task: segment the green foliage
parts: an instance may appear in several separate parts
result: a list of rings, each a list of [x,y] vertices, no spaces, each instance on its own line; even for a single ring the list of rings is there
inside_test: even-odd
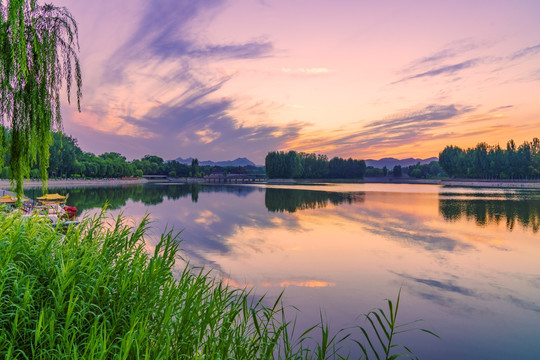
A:
[[[9,179],[10,177],[9,167],[5,166],[1,168],[1,173],[0,177],[3,179]]]
[[[363,178],[366,170],[365,162],[362,160],[344,159],[336,157],[328,161],[327,155],[322,155],[302,153],[298,153],[294,151],[284,152],[269,152],[265,159],[265,163],[266,173],[269,178],[311,178],[315,179],[328,178],[349,178],[359,179]]]
[[[77,54],[78,48],[78,36],[76,22],[66,8],[46,4],[40,6],[36,0],[8,0],[6,5],[0,3],[0,96],[1,124],[0,139],[1,145],[0,162],[4,157],[8,143],[5,128],[10,128],[9,162],[12,186],[19,197],[23,194],[23,179],[29,176],[31,167],[40,158],[40,171],[44,192],[47,186],[47,169],[49,165],[49,146],[52,141],[50,131],[55,128],[61,128],[60,93],[65,81],[68,99],[70,101],[72,82],[75,81],[77,103],[80,111],[81,85],[81,71]]]
[[[135,167],[130,163],[126,161],[126,158],[118,153],[112,152],[104,153],[98,156],[91,153],[85,153],[79,147],[76,139],[56,131],[53,135],[53,141],[50,148],[50,153],[48,171],[48,178],[94,178],[113,177],[117,178],[127,176],[127,177],[135,175]],[[39,171],[39,167],[37,163],[30,171],[30,178],[39,178],[42,174],[36,175]],[[38,163],[41,163],[41,157],[38,157]],[[5,157],[9,157],[8,153]]]
[[[331,178],[358,178],[360,179],[364,177],[366,170],[366,166],[364,160],[355,160],[351,158],[346,160],[338,157],[335,157],[329,161],[329,174]]]
[[[48,177],[70,177],[74,174],[81,173],[81,166],[79,161],[82,157],[82,150],[78,147],[76,139],[65,135],[60,132],[53,133],[53,141],[50,148],[50,153],[48,173]]]
[[[392,175],[395,177],[401,177],[402,175],[402,167],[399,165],[395,165],[392,171]]]
[[[428,164],[423,164],[417,163],[416,165],[412,165],[408,167],[407,172],[410,177],[427,179],[431,178],[435,178],[446,177],[446,174],[437,161],[433,161]]]
[[[191,166],[192,170],[191,170],[194,177],[198,177],[199,175],[199,166],[198,159],[193,159],[192,162]]]
[[[382,169],[376,168],[372,166],[368,166],[366,169],[365,174],[366,177],[380,177],[387,176],[388,172],[388,170],[386,167]]]
[[[3,359],[281,359],[344,359],[343,351],[350,336],[344,329],[332,334],[324,320],[297,336],[295,321],[289,321],[280,297],[266,306],[267,299],[254,297],[246,290],[232,289],[203,269],[195,269],[188,266],[175,270],[181,261],[178,255],[178,235],[166,232],[152,252],[148,253],[144,238],[149,226],[148,216],[136,227],[127,226],[123,218],[105,219],[103,212],[96,217],[84,219],[77,228],[70,227],[65,234],[60,234],[41,217],[24,217],[17,213],[0,213],[0,355]],[[314,340],[315,330],[320,330],[320,340]]]
[[[146,155],[141,159],[134,159],[131,163],[135,172],[139,170],[145,175],[167,175],[172,172],[176,173],[176,177],[186,177],[191,176],[190,173],[195,174],[199,172],[198,161],[191,164],[191,166],[182,164],[175,160],[166,162],[160,157],[153,155]]]
[[[411,327],[411,325],[415,324],[423,320],[418,320],[403,324],[397,324],[397,318],[400,301],[401,289],[399,290],[395,305],[391,300],[387,299],[387,311],[380,308],[373,310],[364,316],[369,325],[366,327],[359,327],[365,340],[367,341],[367,346],[359,341],[354,340],[361,349],[366,359],[369,359],[371,355],[378,359],[393,360],[402,357],[406,357],[412,359],[417,359],[413,352],[407,346],[395,343],[395,337],[400,334],[413,331],[420,331],[439,338],[439,336],[429,330]]]
[[[498,179],[536,179],[540,177],[540,139],[534,138],[532,142],[525,142],[517,148],[513,140],[508,141],[506,149],[502,149],[499,145],[494,146],[490,146],[485,143],[479,143],[475,148],[471,148],[464,150],[455,146],[447,146],[439,155],[439,164],[450,177],[471,178]]]

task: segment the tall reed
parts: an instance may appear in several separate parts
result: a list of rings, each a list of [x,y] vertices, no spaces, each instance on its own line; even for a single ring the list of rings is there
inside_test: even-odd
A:
[[[104,212],[92,218],[84,219],[78,227],[70,227],[64,235],[40,217],[25,217],[15,214],[0,214],[0,359],[281,359],[339,359],[348,357],[341,354],[350,335],[342,331],[332,336],[325,321],[297,336],[295,322],[289,322],[279,296],[270,307],[264,305],[265,300],[251,295],[249,291],[230,288],[203,269],[196,270],[187,266],[176,275],[173,270],[178,257],[178,235],[171,232],[163,234],[152,255],[146,252],[144,238],[149,226],[148,216],[136,227],[128,226],[121,215],[105,227],[106,218]],[[318,340],[314,340],[317,328],[321,333]]]

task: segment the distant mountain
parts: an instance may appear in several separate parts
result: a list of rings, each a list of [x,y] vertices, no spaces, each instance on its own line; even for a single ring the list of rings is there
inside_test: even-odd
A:
[[[242,158],[238,158],[234,160],[222,161],[215,162],[210,160],[204,161],[199,161],[199,166],[218,166],[223,167],[254,166],[258,166],[248,159],[244,157]],[[180,157],[175,160],[183,164],[191,165],[193,158],[191,157],[185,159]]]
[[[425,159],[409,158],[403,159],[389,158],[385,158],[378,160],[368,159],[370,160],[365,160],[366,166],[371,166],[375,168],[381,168],[386,167],[391,170],[394,166],[399,165],[403,167],[407,167],[411,165],[415,165],[419,162],[421,164],[428,164],[433,161],[438,161],[438,157],[430,157],[432,158]]]

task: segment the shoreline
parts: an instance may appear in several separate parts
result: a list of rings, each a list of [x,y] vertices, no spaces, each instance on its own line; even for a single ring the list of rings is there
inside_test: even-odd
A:
[[[48,179],[48,188],[63,187],[73,187],[96,186],[111,186],[139,184],[144,184],[150,182],[146,179],[125,180],[121,179]],[[42,185],[40,180],[35,180],[25,180],[24,185],[25,188],[30,188],[41,187]],[[5,189],[11,189],[10,181],[5,179],[0,179],[0,188]]]
[[[421,179],[405,178],[383,177],[372,177],[361,180],[357,179],[269,179],[266,183],[272,185],[310,185],[326,183],[372,184],[405,184],[438,185],[452,187],[492,188],[540,189],[540,181],[526,180],[513,181],[495,180],[465,179]]]
[[[495,188],[540,189],[540,181],[524,180],[516,181],[465,179],[428,179],[394,178],[390,177],[384,178],[376,177],[378,178],[352,179],[270,179],[266,182],[262,182],[258,184],[279,185],[311,185],[327,183],[339,183],[362,184],[374,183],[387,184],[427,184],[454,187]],[[48,188],[88,187],[87,186],[103,187],[144,184],[150,183],[166,185],[170,185],[196,183],[205,183],[201,178],[184,178],[170,179],[170,181],[141,179],[116,179],[52,179],[48,180]],[[37,180],[25,180],[24,185],[25,188],[32,188],[41,187],[41,181]],[[0,179],[0,189],[11,190],[9,179]]]
[[[532,189],[540,189],[540,181],[512,181],[490,180],[441,180],[440,184],[445,186],[454,187],[463,187],[498,188],[506,188],[511,189],[515,188]]]

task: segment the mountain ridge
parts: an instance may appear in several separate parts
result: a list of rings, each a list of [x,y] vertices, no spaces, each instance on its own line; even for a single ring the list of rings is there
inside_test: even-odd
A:
[[[386,157],[388,158],[384,158],[377,160],[371,159],[365,160],[366,166],[371,166],[375,168],[382,168],[386,166],[388,169],[392,169],[394,166],[399,165],[403,167],[407,167],[419,163],[422,165],[424,164],[428,164],[433,161],[438,161],[438,157],[432,157],[425,159],[415,158],[411,158],[399,159],[391,157]]]
[[[371,166],[375,168],[381,168],[386,167],[391,170],[394,166],[399,165],[403,167],[407,167],[411,165],[416,165],[417,163],[424,164],[428,164],[433,161],[438,161],[438,157],[432,157],[424,159],[416,158],[411,158],[399,159],[391,157],[386,157],[378,160],[370,159],[365,160],[366,166]],[[259,167],[262,165],[257,165],[251,161],[246,157],[240,157],[233,160],[219,161],[215,161],[209,160],[199,161],[199,166],[216,166],[225,167],[252,166]],[[179,157],[174,160],[187,165],[191,165],[193,157],[183,158]]]
[[[234,160],[218,161],[204,160],[206,161],[199,161],[199,166],[217,166],[224,167],[253,166],[257,166],[257,165],[245,157],[241,157]],[[192,161],[195,158],[190,157],[186,158],[179,157],[174,160],[182,164],[191,165]]]

